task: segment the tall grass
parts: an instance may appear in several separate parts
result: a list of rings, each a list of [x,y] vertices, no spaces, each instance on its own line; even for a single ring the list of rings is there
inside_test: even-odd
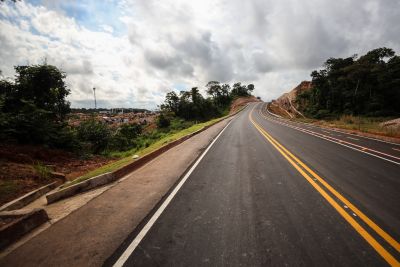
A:
[[[322,121],[321,125],[324,125],[351,130],[355,130],[374,134],[383,135],[393,137],[400,137],[400,127],[392,127],[382,126],[382,123],[386,121],[392,119],[385,117],[368,117],[349,115],[342,115],[339,119],[327,121]]]
[[[37,174],[41,180],[49,180],[51,173],[52,169],[46,166],[42,163],[41,162],[37,162],[33,164],[33,168],[34,168]]]

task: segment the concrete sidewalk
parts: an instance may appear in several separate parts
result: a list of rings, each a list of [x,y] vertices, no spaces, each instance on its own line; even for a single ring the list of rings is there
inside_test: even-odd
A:
[[[231,119],[227,119],[215,125],[164,153],[136,171],[123,178],[120,182],[69,215],[42,232],[0,260],[0,266],[100,266],[121,244],[125,239],[155,206],[182,175],[185,171]]]

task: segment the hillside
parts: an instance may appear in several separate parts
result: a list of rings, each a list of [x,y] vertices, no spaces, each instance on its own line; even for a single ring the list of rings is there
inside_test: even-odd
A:
[[[271,105],[271,109],[276,113],[281,116],[290,118],[299,117],[305,117],[299,110],[299,103],[296,102],[297,96],[300,94],[310,90],[312,87],[311,81],[303,81],[293,89],[287,93],[285,93],[277,99],[272,101]]]
[[[287,93],[285,93],[277,99],[268,104],[268,110],[281,117],[293,120],[299,119],[303,121],[304,117],[308,121],[321,126],[333,128],[338,128],[349,131],[352,133],[381,139],[385,138],[400,138],[400,119],[392,116],[381,116],[377,117],[365,116],[357,116],[349,114],[337,114],[336,116],[323,118],[310,116],[309,114],[301,112],[310,108],[310,103],[303,97],[314,88],[310,81],[304,81]],[[396,141],[393,139],[389,140],[392,141]]]
[[[248,97],[241,97],[236,99],[231,103],[230,110],[230,114],[232,114],[238,111],[239,110],[247,104],[253,102],[260,102],[262,101],[258,99],[254,96],[250,96]]]

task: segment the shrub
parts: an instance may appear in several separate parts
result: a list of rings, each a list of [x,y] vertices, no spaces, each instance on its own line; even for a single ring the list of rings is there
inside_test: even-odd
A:
[[[83,145],[89,149],[93,153],[98,153],[102,152],[107,148],[111,138],[111,131],[107,125],[92,118],[92,119],[82,122],[77,128],[77,135],[79,140],[84,143]]]
[[[162,113],[158,116],[157,122],[157,126],[160,128],[166,128],[170,126],[171,122],[170,118],[169,118],[165,115]]]
[[[50,174],[51,170],[50,168],[44,165],[40,162],[36,162],[33,166],[33,167],[35,170],[40,179],[44,180],[48,180],[50,178]]]
[[[128,150],[136,145],[136,141],[135,139],[141,134],[142,130],[142,129],[141,125],[137,124],[122,124],[118,129],[113,136],[111,141],[110,148],[113,150],[119,150],[124,151]]]

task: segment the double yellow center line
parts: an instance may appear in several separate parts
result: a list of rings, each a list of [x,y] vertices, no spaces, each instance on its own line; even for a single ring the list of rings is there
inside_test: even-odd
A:
[[[393,238],[363,213],[348,200],[327,183],[326,181],[317,174],[276,140],[252,119],[252,114],[255,107],[254,106],[249,115],[249,119],[255,127],[283,156],[330,204],[378,253],[392,266],[400,266],[399,261],[384,248],[374,237],[369,234],[367,230],[356,221],[338,202],[334,200],[328,192],[329,192],[338,199],[346,206],[350,209],[365,223],[398,252],[400,252],[400,244]]]

